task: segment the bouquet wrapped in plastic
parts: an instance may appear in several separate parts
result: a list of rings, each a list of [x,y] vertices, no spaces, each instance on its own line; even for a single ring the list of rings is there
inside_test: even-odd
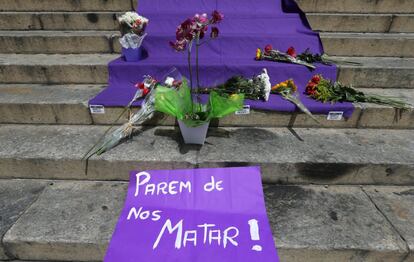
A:
[[[314,70],[316,67],[310,63],[307,62],[300,59],[288,52],[285,53],[273,48],[271,45],[266,45],[266,46],[263,50],[259,48],[256,51],[256,55],[255,59],[258,60],[265,60],[279,62],[283,62],[297,64],[305,66],[312,70]]]
[[[305,93],[309,96],[319,101],[324,102],[329,102],[333,103],[338,102],[362,102],[371,103],[390,106],[395,108],[397,110],[402,110],[413,109],[412,105],[411,105],[393,97],[382,96],[378,95],[368,95],[362,92],[355,89],[351,86],[345,85],[339,82],[333,82],[329,80],[324,78],[320,75],[315,75],[307,84]]]
[[[118,21],[120,25],[120,29],[123,36],[124,35],[128,33],[132,33],[138,35],[143,35],[147,26],[149,22],[149,20],[135,12],[129,11],[131,12],[127,12],[119,17],[118,16]]]
[[[203,93],[209,93],[215,91],[221,94],[244,94],[246,99],[259,100],[261,99],[268,102],[270,96],[271,88],[270,78],[268,74],[267,69],[263,69],[261,73],[249,79],[242,76],[236,76],[232,77],[223,84],[213,88],[207,88],[200,91]]]
[[[122,47],[127,49],[131,48],[135,49],[141,46],[142,42],[146,35],[145,30],[149,22],[149,20],[135,12],[127,12],[119,17],[118,20],[120,25],[120,29],[122,36],[119,41],[120,41]]]
[[[169,87],[162,87],[152,76],[145,76],[144,81],[136,85],[137,89],[135,95],[115,121],[116,124],[125,112],[129,110],[134,102],[143,97],[145,97],[141,104],[141,108],[135,113],[129,115],[129,119],[127,122],[110,133],[113,126],[107,129],[103,136],[99,140],[84,156],[84,159],[87,159],[94,155],[100,155],[119,144],[123,139],[131,137],[134,130],[141,124],[153,117],[155,110],[155,98],[156,89],[163,88],[172,90],[177,88],[181,83],[181,75],[174,67],[165,79],[164,84]]]
[[[283,98],[291,102],[297,106],[301,111],[310,117],[316,122],[320,124],[318,120],[315,117],[306,107],[301,101],[299,98],[297,91],[297,87],[292,79],[290,79],[276,85],[272,87],[272,93],[280,94]]]
[[[122,47],[127,49],[130,48],[136,49],[137,48],[141,47],[143,41],[147,34],[146,33],[140,36],[132,33],[128,33],[123,36],[123,37],[119,39],[119,41]]]

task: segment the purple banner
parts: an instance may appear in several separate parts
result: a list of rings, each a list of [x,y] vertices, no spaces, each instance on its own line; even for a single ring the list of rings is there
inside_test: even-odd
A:
[[[131,171],[129,187],[125,204],[106,254],[104,262],[166,262],[170,261],[189,262],[251,261],[272,262],[279,262],[267,216],[265,207],[259,167],[242,167],[236,168],[197,169],[173,170]]]

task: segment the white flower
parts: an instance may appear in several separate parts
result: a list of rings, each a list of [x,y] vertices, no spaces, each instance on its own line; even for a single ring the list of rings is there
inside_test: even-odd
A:
[[[126,13],[119,17],[118,19],[119,23],[124,24],[128,24],[131,28],[133,25],[137,20],[141,22],[141,25],[146,24],[150,21],[149,20],[135,12],[126,12]]]
[[[270,96],[271,88],[270,78],[267,72],[267,70],[268,69],[264,68],[261,74],[257,76],[262,82],[263,84],[265,95],[265,101],[268,101]]]
[[[165,81],[165,84],[168,86],[173,86],[174,80],[175,82],[175,79],[171,77],[167,77]]]

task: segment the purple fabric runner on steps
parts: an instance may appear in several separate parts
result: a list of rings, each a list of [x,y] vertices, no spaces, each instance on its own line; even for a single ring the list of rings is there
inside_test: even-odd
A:
[[[160,79],[173,67],[177,68],[182,74],[188,78],[188,70],[186,58],[186,52],[174,52],[167,42],[175,39],[175,29],[184,19],[198,13],[210,13],[216,9],[224,13],[226,19],[219,25],[220,33],[219,38],[208,43],[200,49],[200,81],[202,86],[212,86],[223,83],[229,78],[236,75],[241,75],[248,77],[259,74],[263,68],[267,68],[272,85],[288,79],[292,78],[298,86],[301,100],[308,107],[311,112],[318,114],[325,114],[331,111],[343,111],[345,117],[350,117],[354,109],[352,103],[323,104],[307,97],[303,94],[306,84],[314,74],[321,74],[328,79],[336,80],[337,74],[336,66],[317,65],[317,69],[313,72],[301,65],[254,60],[256,47],[262,48],[267,44],[272,44],[274,48],[284,51],[293,45],[298,53],[308,48],[315,53],[323,53],[323,49],[318,33],[312,31],[304,15],[293,0],[263,0],[259,2],[252,0],[241,0],[235,1],[219,0],[139,0],[138,13],[149,18],[150,22],[147,28],[148,35],[143,44],[146,51],[145,59],[138,62],[127,62],[121,57],[109,63],[109,86],[88,103],[92,105],[102,105],[106,107],[116,107],[125,106],[132,98],[136,90],[134,86],[137,82],[141,82],[144,75],[151,75]],[[245,100],[253,109],[288,112],[292,112],[297,110],[293,104],[276,95],[272,95],[269,102]],[[135,105],[141,105],[139,100]]]

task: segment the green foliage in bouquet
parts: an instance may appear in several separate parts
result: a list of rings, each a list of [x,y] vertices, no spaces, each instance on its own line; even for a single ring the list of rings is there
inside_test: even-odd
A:
[[[191,90],[186,79],[184,79],[182,85],[177,89],[172,89],[159,86],[156,90],[155,97],[155,108],[157,111],[165,113],[175,117],[178,119],[183,121],[188,127],[197,127],[215,118],[221,118],[227,115],[235,112],[243,108],[244,100],[244,94],[231,94],[233,95],[220,94],[214,91],[210,92],[209,100],[207,104],[196,103],[192,101],[192,97]]]
[[[333,103],[338,102],[362,102],[371,103],[390,106],[399,109],[403,110],[412,108],[411,105],[393,97],[382,96],[378,95],[368,95],[362,92],[357,90],[351,86],[345,85],[339,82],[332,82],[329,80],[324,78],[320,75],[315,75],[308,83],[306,87],[306,94],[311,97],[322,102],[329,102]]]
[[[255,76],[249,79],[242,76],[235,76],[228,79],[225,83],[212,88],[206,88],[200,91],[203,93],[210,93],[214,91],[222,95],[227,96],[233,94],[244,94],[246,99],[258,100],[260,99],[268,102],[271,88],[270,77],[269,77],[266,69],[263,69],[261,74]]]
[[[352,65],[357,65],[357,66],[361,65],[360,63],[351,61],[341,60],[335,59],[325,54],[312,54],[309,48],[302,53],[296,56],[299,60],[312,64],[317,63],[321,63],[327,65],[337,64]],[[295,52],[293,46],[289,49],[292,50],[293,48],[293,52]]]
[[[264,99],[266,96],[266,92],[260,79],[256,78],[250,80],[241,76],[234,76],[228,80],[223,84],[218,86],[216,90],[222,94],[244,94],[246,99],[250,99],[255,100]]]

